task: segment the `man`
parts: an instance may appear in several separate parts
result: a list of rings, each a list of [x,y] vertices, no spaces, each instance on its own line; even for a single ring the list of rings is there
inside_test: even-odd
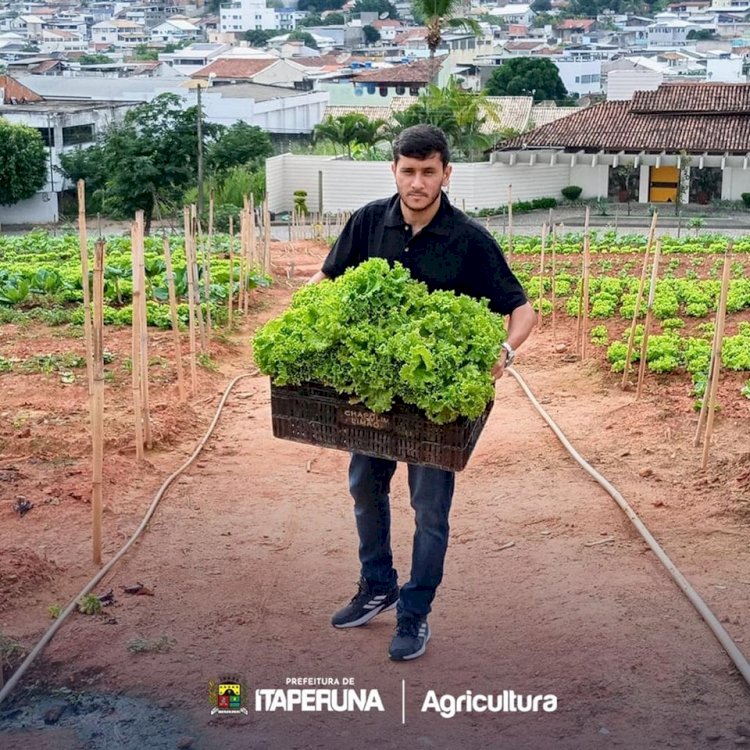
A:
[[[336,276],[371,257],[382,257],[404,264],[415,279],[425,282],[430,290],[448,289],[478,298],[488,298],[492,311],[510,316],[507,337],[492,375],[499,379],[537,320],[522,288],[510,270],[497,243],[485,229],[451,205],[443,190],[450,178],[449,150],[444,132],[430,125],[419,125],[404,130],[393,144],[394,156],[392,167],[398,193],[391,198],[373,201],[354,213],[311,283]],[[360,627],[379,614],[397,605],[397,627],[388,652],[393,660],[410,660],[422,655],[431,636],[427,616],[442,576],[449,531],[448,519],[454,488],[454,472],[408,464],[408,481],[416,520],[410,580],[399,589],[391,552],[389,490],[397,462],[352,453],[349,471],[349,482],[358,534],[361,575],[357,595],[331,618],[334,628]]]

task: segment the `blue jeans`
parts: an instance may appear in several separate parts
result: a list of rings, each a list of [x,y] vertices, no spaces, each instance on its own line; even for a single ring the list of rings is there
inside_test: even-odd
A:
[[[415,512],[416,528],[413,541],[411,573],[409,581],[401,587],[397,613],[421,618],[428,614],[438,586],[442,580],[444,560],[448,544],[449,526],[448,520],[455,483],[455,472],[408,464],[408,477],[412,507]],[[362,575],[373,589],[388,589],[397,583],[397,572],[394,567],[390,539],[390,509],[389,498],[390,482],[398,464],[394,461],[352,453],[349,471],[350,491],[354,500],[354,510],[359,539],[359,555]]]

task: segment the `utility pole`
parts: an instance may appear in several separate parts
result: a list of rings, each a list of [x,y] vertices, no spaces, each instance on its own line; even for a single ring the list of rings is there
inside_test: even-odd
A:
[[[197,87],[197,120],[198,158],[197,173],[198,185],[197,206],[198,220],[202,215],[204,202],[203,187],[203,135],[202,122],[203,118],[201,90],[202,88],[202,83],[199,79]]]

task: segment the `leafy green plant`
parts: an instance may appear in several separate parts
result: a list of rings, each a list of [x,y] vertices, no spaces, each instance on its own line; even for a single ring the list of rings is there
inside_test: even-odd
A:
[[[82,614],[89,615],[94,615],[100,613],[102,609],[102,604],[100,600],[96,595],[89,593],[83,597],[78,603],[78,609]]]
[[[61,605],[55,603],[48,607],[48,614],[51,619],[57,619],[61,613],[62,609]]]
[[[256,335],[252,346],[258,367],[280,385],[294,385],[313,380],[354,396],[375,412],[389,411],[396,397],[421,409],[436,423],[453,422],[460,414],[473,419],[481,414],[494,392],[491,372],[505,335],[502,318],[489,310],[486,302],[444,291],[429,293],[425,284],[412,280],[407,269],[397,263],[392,270],[384,259],[375,258],[349,270],[337,279],[301,288],[294,296],[290,307],[283,315],[267,323]]]
[[[600,346],[606,346],[609,342],[609,335],[605,325],[597,325],[592,328],[590,332],[590,339],[593,344]]]

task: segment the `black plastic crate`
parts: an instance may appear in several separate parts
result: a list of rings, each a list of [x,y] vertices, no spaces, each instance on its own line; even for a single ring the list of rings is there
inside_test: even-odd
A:
[[[334,389],[310,382],[299,386],[277,386],[271,383],[272,424],[274,436],[279,438],[458,472],[465,467],[495,402],[490,401],[482,415],[473,420],[462,417],[451,423],[440,425],[429,420],[421,411],[410,405],[396,402],[389,413],[377,414],[360,404],[351,404],[346,396],[338,394]]]

